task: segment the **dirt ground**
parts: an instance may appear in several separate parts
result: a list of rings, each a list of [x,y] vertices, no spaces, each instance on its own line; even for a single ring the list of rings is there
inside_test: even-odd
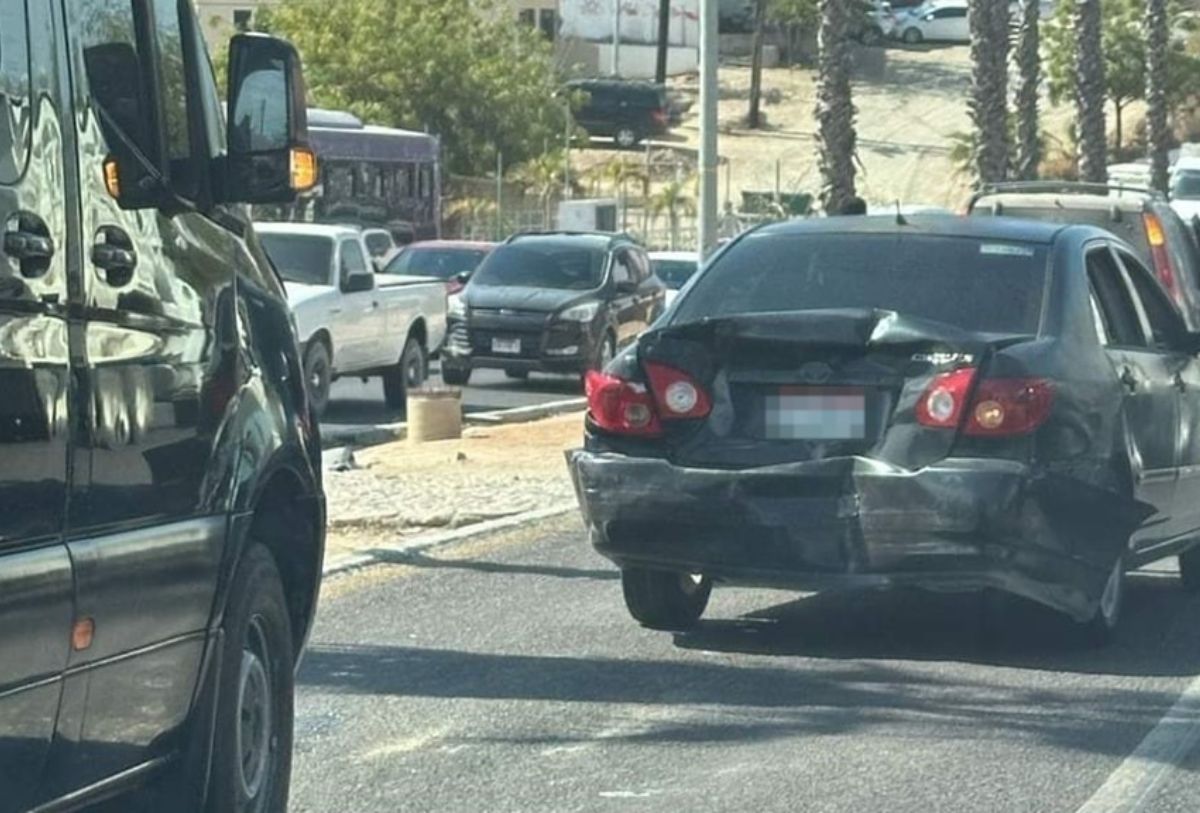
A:
[[[959,210],[969,194],[969,178],[958,171],[950,157],[956,134],[969,132],[970,55],[968,46],[926,46],[909,48],[897,45],[884,48],[857,48],[853,92],[857,111],[859,191],[873,206],[929,204]],[[819,185],[814,136],[815,71],[807,68],[776,68],[763,71],[765,128],[753,131],[744,128],[751,72],[745,66],[727,65],[720,69],[721,98],[719,152],[729,169],[722,168],[719,178],[720,199],[731,198],[737,206],[741,190],[774,191],[778,172],[780,191],[816,193]],[[684,159],[693,159],[699,144],[698,107],[694,109],[665,141],[677,144]],[[1044,127],[1054,134],[1064,133],[1070,116],[1070,107],[1053,108],[1045,100],[1042,109]],[[576,160],[580,171],[620,154],[610,150],[581,150]],[[675,79],[674,87],[694,97],[698,85],[694,76]]]

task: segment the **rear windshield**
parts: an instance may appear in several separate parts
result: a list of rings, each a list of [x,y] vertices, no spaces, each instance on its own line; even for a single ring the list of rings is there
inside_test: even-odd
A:
[[[394,247],[394,242],[388,234],[377,232],[372,232],[364,235],[364,241],[371,255],[377,257],[384,255]]]
[[[1200,200],[1200,171],[1181,171],[1176,174],[1173,180],[1171,191],[1172,198],[1178,200]]]
[[[516,243],[496,248],[481,265],[472,280],[473,285],[496,287],[509,286],[571,290],[591,290],[599,287],[603,279],[605,252],[598,248],[560,243]]]
[[[472,273],[487,255],[487,251],[482,249],[444,248],[435,249],[410,247],[402,251],[391,260],[383,271],[387,274],[433,277],[439,279],[448,280],[461,273]]]
[[[333,241],[325,237],[310,235],[276,234],[259,234],[260,239],[268,255],[285,281],[313,285],[330,285],[330,274],[332,263]]]
[[[1048,249],[1045,245],[1006,241],[920,235],[774,234],[768,232],[746,237],[707,269],[682,300],[673,322],[679,324],[703,319],[740,314],[828,309],[878,308],[987,333],[1037,333],[1046,280]]]
[[[673,290],[678,290],[698,271],[698,263],[694,261],[680,260],[652,260],[653,269],[657,277],[669,288]]]

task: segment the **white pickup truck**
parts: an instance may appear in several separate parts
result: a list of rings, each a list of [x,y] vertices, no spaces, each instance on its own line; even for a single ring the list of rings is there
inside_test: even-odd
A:
[[[416,277],[377,275],[360,232],[348,227],[293,223],[257,223],[254,227],[266,251],[283,278],[301,342],[307,384],[314,409],[321,415],[327,406],[332,381],[340,377],[382,377],[386,402],[392,407],[402,406],[408,390],[425,382],[430,354],[439,350],[445,338],[447,305],[445,281]]]

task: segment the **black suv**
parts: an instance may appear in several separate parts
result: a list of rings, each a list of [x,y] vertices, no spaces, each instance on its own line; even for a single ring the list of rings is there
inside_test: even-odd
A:
[[[667,132],[672,122],[671,104],[666,88],[661,85],[639,82],[594,79],[573,81],[567,85],[568,92],[582,92],[585,98],[574,114],[576,121],[590,136],[611,137],[619,148],[630,149],[647,137]]]
[[[1127,241],[1137,252],[1141,261],[1151,268],[1192,329],[1200,328],[1200,250],[1194,232],[1176,213],[1165,196],[1149,190],[1116,185],[1052,181],[1002,183],[986,186],[970,200],[967,209],[971,215],[999,215],[1066,224],[1085,224],[1100,227]]]
[[[665,285],[653,274],[646,252],[625,235],[562,232],[516,235],[494,250],[475,272],[465,290],[450,300],[447,344],[443,351],[442,372],[445,382],[459,387],[468,383],[472,368],[504,369],[511,378],[526,378],[531,371],[581,374],[590,369],[602,369],[621,346],[633,341],[664,311]]]
[[[292,746],[293,674],[316,607],[325,540],[319,445],[284,291],[254,236],[244,203],[289,203],[316,175],[304,114],[305,85],[294,48],[264,35],[239,35],[230,46],[229,126],[191,3],[168,0],[107,0],[101,3],[0,0],[0,470],[0,812],[75,810],[137,790],[158,810],[286,810]]]

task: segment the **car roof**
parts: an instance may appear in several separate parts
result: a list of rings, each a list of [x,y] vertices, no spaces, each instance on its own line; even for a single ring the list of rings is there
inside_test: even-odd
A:
[[[1177,161],[1173,168],[1174,171],[1185,170],[1191,171],[1196,170],[1200,170],[1200,156],[1182,156]]]
[[[606,250],[618,244],[636,244],[629,236],[621,233],[569,231],[547,231],[543,232],[527,232],[515,234],[508,239],[509,244],[517,241],[526,242],[535,241],[539,242],[576,243],[582,246],[593,247]]]
[[[909,235],[952,237],[1048,244],[1052,243],[1063,230],[1071,227],[1065,224],[1005,217],[970,217],[958,215],[917,215],[898,218],[894,216],[850,216],[790,220],[761,227],[750,234],[812,234],[891,235],[899,237]]]
[[[1126,190],[1122,192],[1105,195],[1079,193],[1059,194],[1050,192],[1040,193],[983,193],[974,204],[975,208],[984,203],[1000,203],[1002,207],[1036,209],[1101,210],[1110,211],[1114,209],[1126,212],[1140,212],[1147,203],[1153,200],[1149,195],[1132,190]]]
[[[454,240],[429,240],[412,243],[406,246],[405,249],[466,249],[489,250],[495,247],[496,243],[484,241]]]
[[[254,227],[257,232],[265,234],[280,234],[317,236],[332,239],[340,239],[357,237],[361,235],[360,231],[350,227],[334,225],[303,223],[277,222],[255,222]]]

